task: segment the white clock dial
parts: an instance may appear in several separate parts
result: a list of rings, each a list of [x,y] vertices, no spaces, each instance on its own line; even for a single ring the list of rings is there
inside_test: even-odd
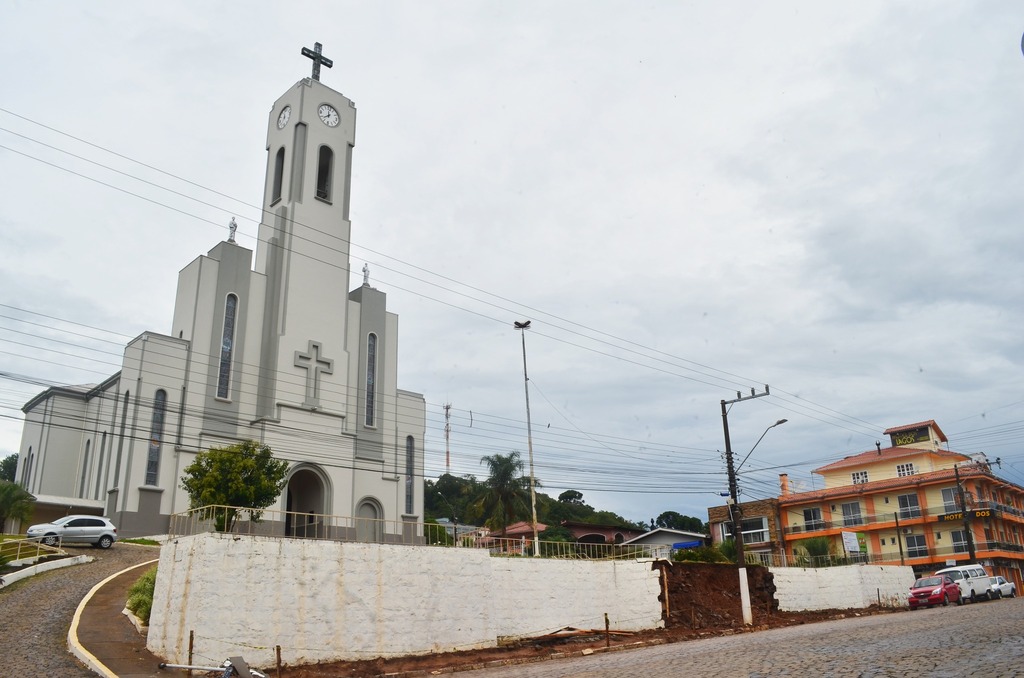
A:
[[[318,112],[319,116],[323,123],[330,127],[334,127],[338,125],[341,120],[337,111],[333,106],[327,104],[323,104],[319,107]]]
[[[283,129],[287,124],[291,114],[291,110],[290,106],[285,106],[280,113],[277,120],[277,125],[278,129]]]

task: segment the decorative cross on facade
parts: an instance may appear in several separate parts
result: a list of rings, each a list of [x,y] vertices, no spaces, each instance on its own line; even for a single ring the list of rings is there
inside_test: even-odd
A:
[[[306,369],[305,396],[303,406],[315,409],[319,407],[320,381],[320,376],[333,374],[333,360],[320,357],[321,343],[309,340],[306,353],[295,351],[294,366]]]
[[[320,77],[320,70],[321,64],[328,68],[333,68],[333,61],[327,58],[322,55],[322,43],[316,42],[313,50],[303,47],[300,54],[313,60],[312,77],[313,80],[319,81]]]

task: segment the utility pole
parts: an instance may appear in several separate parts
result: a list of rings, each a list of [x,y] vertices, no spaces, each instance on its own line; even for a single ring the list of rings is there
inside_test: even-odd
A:
[[[746,396],[737,391],[737,398],[729,401],[721,400],[721,406],[725,443],[725,449],[728,477],[730,498],[732,502],[731,516],[732,520],[732,533],[734,542],[736,546],[737,562],[742,568],[745,563],[745,558],[741,528],[742,526],[741,513],[738,501],[738,490],[736,473],[734,462],[727,416],[728,412],[727,406],[742,401],[766,396],[770,394],[769,386],[765,385],[765,392],[758,394],[752,387],[750,395]]]
[[[963,519],[963,523],[966,537],[970,562],[976,562],[976,554],[975,547],[971,525],[971,515],[966,504],[965,492],[960,479],[958,464],[954,464],[954,471]]]
[[[738,501],[738,490],[728,423],[728,405],[741,401],[769,395],[769,387],[765,384],[765,391],[758,395],[752,387],[750,396],[744,396],[738,391],[736,399],[728,401],[721,400],[721,408],[725,441],[725,448],[729,485],[729,491],[732,504],[731,509],[733,539],[736,546],[741,606],[744,624],[751,625],[753,621],[743,545],[741,512]]]
[[[527,359],[525,339],[525,331],[530,328],[531,321],[527,320],[523,322],[515,321],[513,326],[521,332],[522,343],[524,382],[528,436],[528,445],[530,476],[530,489],[532,518],[534,557],[539,557],[539,539],[537,521],[534,464],[532,437],[532,431],[529,398],[529,380],[527,370]]]
[[[444,430],[445,434],[446,454],[446,474],[450,474],[450,416],[451,404],[449,403],[444,405],[445,421],[445,425]]]

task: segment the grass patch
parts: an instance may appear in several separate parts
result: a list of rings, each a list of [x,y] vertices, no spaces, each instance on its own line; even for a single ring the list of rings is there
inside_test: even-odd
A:
[[[148,626],[152,607],[157,571],[158,567],[154,566],[142,575],[132,586],[128,592],[127,608]]]
[[[158,546],[161,544],[159,542],[151,539],[145,538],[132,538],[128,539],[119,540],[124,543],[129,543],[143,545],[154,546]]]

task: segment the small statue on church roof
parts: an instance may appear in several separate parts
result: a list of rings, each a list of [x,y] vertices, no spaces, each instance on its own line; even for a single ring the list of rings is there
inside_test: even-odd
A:
[[[238,227],[236,221],[234,217],[232,217],[228,226],[229,230],[229,237],[227,242],[231,243],[235,243],[235,235]]]
[[[368,264],[364,262],[364,265],[362,269],[363,275],[363,286],[369,286],[369,269]]]

